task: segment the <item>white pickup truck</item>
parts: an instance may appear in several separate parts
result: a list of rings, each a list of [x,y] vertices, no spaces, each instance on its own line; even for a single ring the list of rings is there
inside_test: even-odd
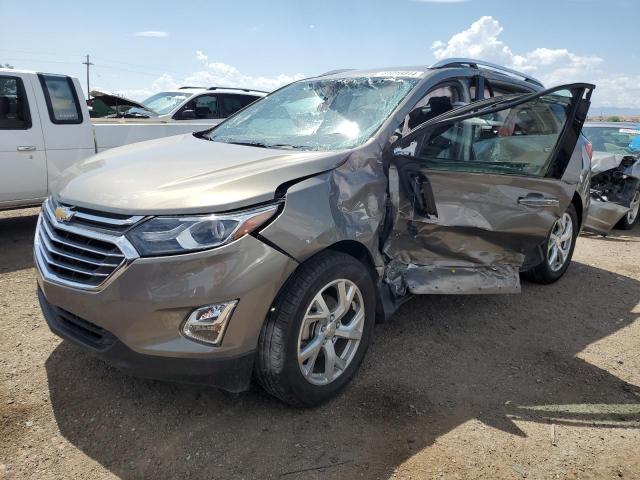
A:
[[[178,90],[179,96],[174,92],[154,95],[156,103],[166,105],[174,95],[181,102],[173,102],[171,110],[161,114],[149,107],[150,116],[146,116],[142,113],[126,115],[121,118],[109,118],[91,119],[78,79],[66,76],[0,68],[0,210],[38,205],[47,197],[50,187],[61,171],[73,164],[103,150],[131,143],[202,130],[214,125],[233,112],[228,109],[232,106],[240,108],[260,97],[265,96],[264,92],[243,89],[207,88],[188,88]]]

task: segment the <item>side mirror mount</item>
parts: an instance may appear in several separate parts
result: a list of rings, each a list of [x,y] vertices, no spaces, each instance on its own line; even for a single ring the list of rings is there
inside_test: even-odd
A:
[[[196,119],[196,115],[195,110],[191,109],[186,109],[188,110],[184,110],[179,114],[178,119],[183,120],[185,120]]]

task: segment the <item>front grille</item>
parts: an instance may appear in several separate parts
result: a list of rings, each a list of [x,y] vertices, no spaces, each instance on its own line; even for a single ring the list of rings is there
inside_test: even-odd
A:
[[[70,282],[75,286],[87,287],[92,288],[100,285],[121,266],[127,261],[127,255],[118,247],[118,240],[122,241],[122,237],[98,233],[87,227],[80,227],[77,221],[75,226],[59,222],[56,218],[51,204],[47,201],[40,216],[35,242],[36,256],[40,268],[56,280]],[[99,222],[101,218],[96,214],[92,214],[93,222]]]

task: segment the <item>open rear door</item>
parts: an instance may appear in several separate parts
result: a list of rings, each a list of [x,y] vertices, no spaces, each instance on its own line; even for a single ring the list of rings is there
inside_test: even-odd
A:
[[[573,197],[576,185],[563,182],[562,177],[576,146],[589,107],[593,84],[569,84],[532,94],[499,97],[474,103],[444,114],[417,127],[389,148],[385,160],[389,168],[389,191],[392,215],[383,238],[383,250],[389,261],[384,279],[398,295],[432,293],[514,293],[520,290],[519,271],[527,255],[543,255],[541,250],[554,223],[566,210]]]

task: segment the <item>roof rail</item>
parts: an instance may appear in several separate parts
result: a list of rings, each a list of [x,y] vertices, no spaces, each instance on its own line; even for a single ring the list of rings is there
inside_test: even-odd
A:
[[[182,86],[178,88],[180,89],[178,90],[187,89],[205,89],[205,87],[193,86]]]
[[[337,69],[329,71],[326,72],[317,76],[317,77],[321,77],[330,75],[342,73],[350,71],[351,71],[355,70],[350,68],[346,68],[344,69]]]
[[[543,88],[542,82],[522,72],[489,62],[481,60],[466,58],[447,58],[439,61],[431,65],[429,68],[435,69],[460,66],[465,65],[474,68],[479,69],[483,67],[486,69],[513,76],[520,78],[527,82],[535,84]]]
[[[218,86],[215,86],[207,88],[207,90],[214,90],[221,89],[237,91],[250,92],[256,92],[265,93],[267,94],[271,92],[261,90],[253,89],[242,88],[222,87]]]

